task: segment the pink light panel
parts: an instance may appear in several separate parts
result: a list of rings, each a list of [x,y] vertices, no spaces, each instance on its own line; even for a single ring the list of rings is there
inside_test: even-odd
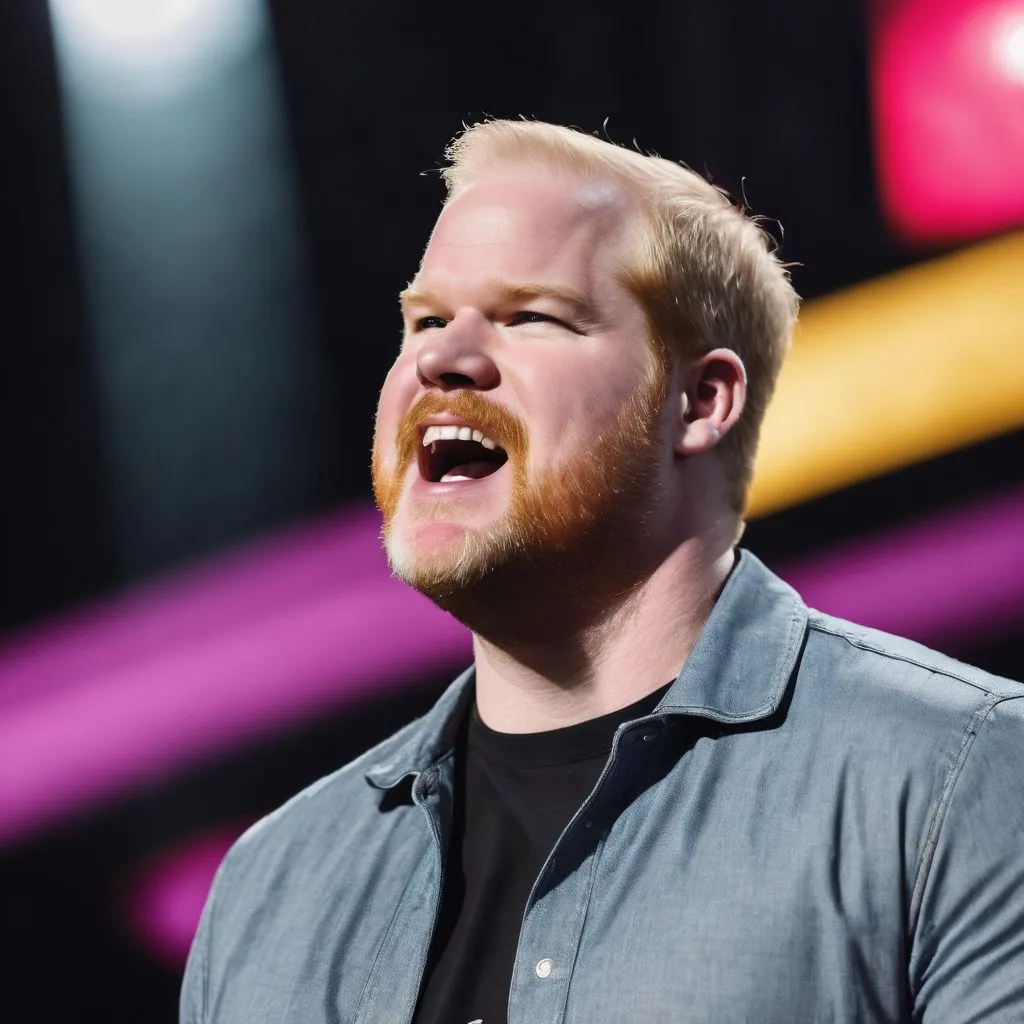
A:
[[[914,243],[947,243],[985,235],[1024,223],[1024,0],[875,0],[873,5],[871,80],[880,193],[887,218],[898,235]]]

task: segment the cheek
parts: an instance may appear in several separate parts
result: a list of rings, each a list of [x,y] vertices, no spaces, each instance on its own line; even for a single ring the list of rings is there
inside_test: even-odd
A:
[[[550,441],[556,448],[570,451],[588,447],[607,434],[620,428],[622,418],[631,400],[641,386],[642,375],[625,372],[618,374],[613,368],[605,372],[599,380],[591,379],[585,383],[579,379],[564,386],[549,397],[551,416]]]
[[[382,386],[379,397],[375,421],[374,456],[375,461],[386,465],[394,462],[395,457],[395,442],[399,425],[403,414],[410,407],[416,386],[414,367],[410,378],[408,361],[400,356],[389,372]]]

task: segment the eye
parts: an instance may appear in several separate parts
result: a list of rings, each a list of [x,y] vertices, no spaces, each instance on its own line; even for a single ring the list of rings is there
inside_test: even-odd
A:
[[[561,321],[554,317],[540,312],[529,310],[524,310],[516,313],[511,316],[508,322],[510,326],[525,324],[542,323],[552,323],[564,326]]]
[[[427,316],[419,319],[414,322],[414,327],[416,331],[420,331],[435,328],[443,328],[447,326],[447,322],[444,318],[437,316]]]

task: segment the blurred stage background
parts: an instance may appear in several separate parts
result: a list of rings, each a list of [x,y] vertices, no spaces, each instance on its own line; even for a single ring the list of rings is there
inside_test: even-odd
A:
[[[1024,0],[691,0],[597,4],[438,5],[230,0],[6,0],[0,8],[0,273],[4,366],[0,379],[0,435],[4,456],[0,572],[0,1021],[173,1022],[183,955],[218,857],[245,825],[425,709],[468,658],[463,630],[387,577],[369,501],[369,446],[377,390],[399,344],[397,293],[414,271],[443,192],[436,170],[443,146],[465,120],[522,114],[577,125],[688,162],[785,229],[781,250],[808,305],[766,432],[746,543],[820,608],[910,636],[1005,675],[1024,675]]]

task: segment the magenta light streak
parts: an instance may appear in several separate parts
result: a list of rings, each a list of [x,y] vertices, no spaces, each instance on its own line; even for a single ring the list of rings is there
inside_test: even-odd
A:
[[[389,693],[403,681],[454,668],[469,657],[468,637],[460,625],[390,577],[376,541],[377,521],[371,514],[355,513],[260,548],[247,560],[239,556],[177,581],[165,589],[148,588],[138,605],[128,598],[93,613],[9,647],[0,664],[7,695],[0,721],[0,842],[7,841],[217,755],[338,710],[359,697]],[[942,646],[1005,629],[1021,620],[1024,603],[1024,496],[1024,490],[802,561],[783,573],[816,607]],[[63,648],[49,655],[48,642]]]
[[[927,642],[939,642],[944,646],[986,635],[997,635],[1024,620],[1024,489],[887,533],[846,544],[792,564],[781,573],[800,591],[809,603],[828,612]],[[154,861],[136,888],[130,916],[139,939],[163,961],[174,967],[182,965],[217,865],[240,830],[204,836]]]
[[[129,887],[125,910],[130,927],[142,944],[169,968],[178,970],[184,962],[215,873],[225,853],[247,826],[240,824],[204,832],[164,852],[144,867]]]
[[[948,650],[1000,635],[1024,621],[1024,487],[1009,493],[919,521],[880,536],[864,538],[789,564],[781,573],[811,605],[829,613]]]
[[[11,700],[0,718],[0,844],[87,807],[136,789],[188,765],[342,707],[361,697],[388,692],[403,680],[456,668],[470,658],[469,638],[464,628],[410,589],[391,579],[379,552],[358,580],[297,595],[243,618],[227,616],[216,631],[179,629],[178,613],[190,613],[180,590],[166,608],[172,640],[164,647],[147,646],[140,658],[104,658],[89,633],[62,628],[60,642],[73,645],[79,638],[94,661],[72,685],[44,691],[38,699]],[[370,550],[377,551],[375,522],[368,520],[356,526]],[[326,561],[337,556],[336,538],[327,533],[319,556]],[[121,621],[115,608],[102,620],[102,628],[133,621],[130,607]],[[155,630],[159,624],[158,603],[145,622]],[[109,636],[114,649],[120,639],[114,629]]]
[[[175,646],[195,646],[240,624],[252,624],[260,615],[315,596],[386,576],[383,555],[376,540],[380,519],[370,507],[353,510],[215,558],[204,565],[140,587],[125,595],[44,625],[0,646],[0,710],[26,697],[38,700],[45,692],[66,685],[79,687],[91,679],[128,667]]]

